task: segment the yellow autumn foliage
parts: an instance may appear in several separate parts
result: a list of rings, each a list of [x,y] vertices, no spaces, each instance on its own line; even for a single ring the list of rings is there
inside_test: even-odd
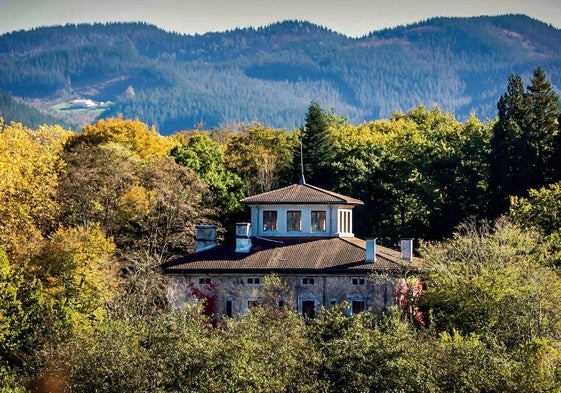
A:
[[[60,228],[50,237],[41,254],[33,262],[34,273],[43,279],[47,291],[53,298],[66,301],[69,308],[81,314],[99,316],[104,313],[104,306],[117,295],[119,286],[119,265],[114,255],[115,246],[112,240],[106,237],[98,224],[87,227]]]
[[[138,221],[149,214],[151,212],[154,202],[156,199],[156,192],[153,190],[149,190],[141,185],[134,185],[124,192],[119,201],[119,211],[122,219],[125,219],[129,221]]]
[[[43,235],[50,227],[55,220],[59,211],[59,206],[57,200],[58,173],[63,164],[59,157],[62,145],[71,133],[58,126],[43,126],[36,130],[32,130],[19,123],[12,123],[7,125],[1,120],[0,125],[0,244],[12,258],[13,261],[18,261],[37,252],[42,242]]]
[[[121,116],[98,121],[92,125],[85,125],[82,132],[77,138],[88,138],[96,140],[98,142],[117,142],[127,147],[131,150],[135,152],[141,157],[145,159],[151,156],[162,156],[166,155],[176,143],[170,139],[160,135],[154,128],[150,128],[144,123],[137,119],[133,120],[124,120]]]

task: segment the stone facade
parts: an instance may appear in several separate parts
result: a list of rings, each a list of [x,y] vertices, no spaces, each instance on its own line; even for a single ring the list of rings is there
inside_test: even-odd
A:
[[[335,304],[346,303],[348,315],[354,312],[367,311],[381,315],[384,310],[391,305],[395,304],[395,286],[393,280],[370,277],[363,274],[351,275],[305,275],[292,274],[278,276],[291,290],[279,296],[279,303],[289,305],[301,313],[311,317],[316,316],[322,307],[329,308]],[[262,300],[260,295],[265,276],[256,274],[214,274],[212,275],[169,275],[168,280],[168,294],[175,307],[181,307],[186,303],[192,303],[199,300],[192,289],[213,299],[215,312],[230,316],[247,312],[248,308]]]

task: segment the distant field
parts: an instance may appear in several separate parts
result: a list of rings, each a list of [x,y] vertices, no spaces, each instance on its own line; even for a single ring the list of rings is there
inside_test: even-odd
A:
[[[81,106],[72,101],[65,101],[50,106],[48,112],[54,116],[63,118],[78,127],[86,123],[92,123],[106,110],[114,104],[113,102],[106,102],[96,103],[92,106]]]
[[[81,112],[92,112],[100,114],[105,110],[109,108],[113,103],[109,102],[95,103],[95,106],[81,106],[76,104],[71,101],[66,102],[62,102],[54,105],[50,108],[55,111],[74,112],[80,113]]]

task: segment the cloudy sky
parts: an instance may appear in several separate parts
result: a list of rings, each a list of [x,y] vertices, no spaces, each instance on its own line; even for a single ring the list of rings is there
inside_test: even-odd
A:
[[[463,16],[496,15],[510,13],[522,13],[561,28],[561,0],[155,0],[0,0],[0,33],[36,27],[70,23],[82,23],[120,21],[144,21],[170,31],[189,34],[228,30],[236,27],[261,26],[287,19],[307,20],[350,36],[360,36],[376,30],[416,22],[435,16]]]

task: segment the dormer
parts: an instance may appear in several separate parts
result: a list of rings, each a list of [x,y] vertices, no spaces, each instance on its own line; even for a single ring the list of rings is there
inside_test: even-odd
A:
[[[364,204],[360,200],[352,198],[307,184],[295,184],[290,186],[246,198],[240,201],[251,208],[251,236],[274,237],[354,237],[352,211],[355,206]]]

